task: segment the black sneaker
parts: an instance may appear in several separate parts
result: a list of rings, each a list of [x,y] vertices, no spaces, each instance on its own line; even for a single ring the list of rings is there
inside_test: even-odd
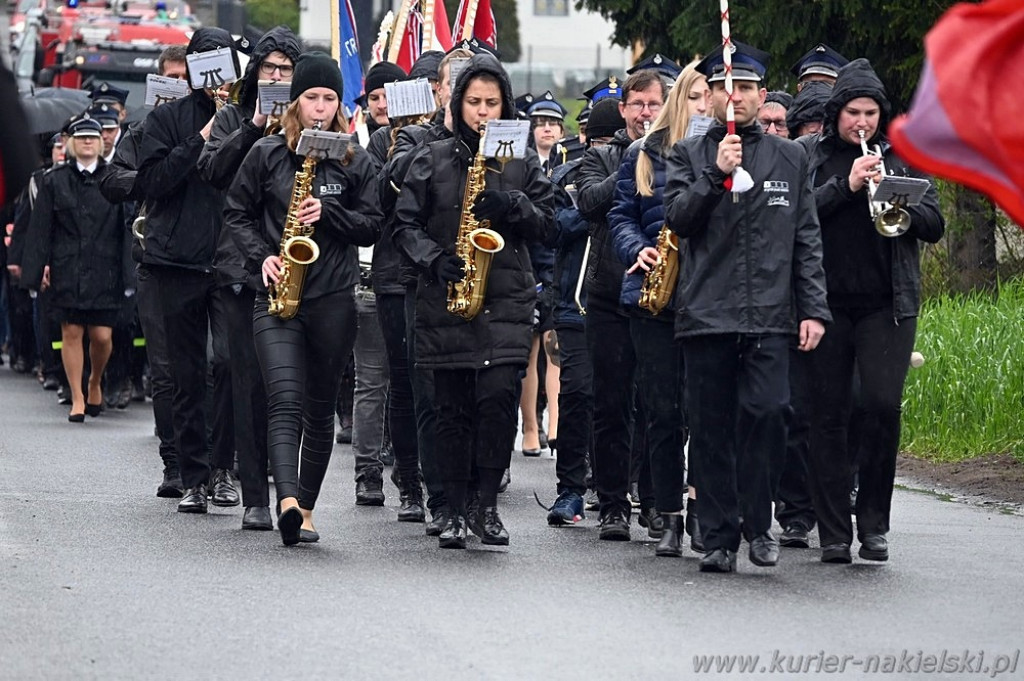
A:
[[[211,502],[214,506],[225,507],[236,506],[240,504],[240,497],[230,472],[226,469],[215,469],[211,478],[211,486],[210,490]]]
[[[598,511],[600,508],[600,501],[597,491],[589,488],[584,498],[584,509],[587,511]]]
[[[385,502],[385,496],[383,490],[382,480],[378,477],[367,477],[358,481],[356,487],[356,505],[367,506],[383,506]]]
[[[498,493],[505,493],[511,481],[510,470],[509,468],[506,468],[504,472],[500,483],[498,489]]]
[[[599,539],[607,541],[630,541],[630,534],[628,518],[623,511],[616,509],[609,512],[601,518],[600,524]]]
[[[395,456],[393,446],[389,443],[384,447],[383,447],[380,453],[380,460],[384,466],[394,466],[395,462]]]
[[[341,444],[352,444],[352,425],[342,425],[338,430],[336,434],[336,443]]]

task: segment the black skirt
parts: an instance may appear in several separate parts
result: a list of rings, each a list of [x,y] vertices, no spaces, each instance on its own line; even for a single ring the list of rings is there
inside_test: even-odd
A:
[[[87,310],[71,308],[56,308],[53,313],[54,318],[61,323],[65,323],[83,326],[101,326],[113,328],[118,325],[119,315],[119,309],[109,309]]]

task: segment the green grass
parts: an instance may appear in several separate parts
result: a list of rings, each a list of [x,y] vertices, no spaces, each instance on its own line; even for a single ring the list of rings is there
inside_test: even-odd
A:
[[[997,296],[978,294],[934,297],[923,304],[918,324],[916,348],[927,360],[921,368],[910,370],[904,394],[902,449],[922,458],[946,461],[957,461],[993,453],[1009,453],[1024,463],[1024,280],[1001,284]]]

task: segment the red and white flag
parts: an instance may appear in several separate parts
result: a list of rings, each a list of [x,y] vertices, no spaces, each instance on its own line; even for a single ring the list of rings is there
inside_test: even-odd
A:
[[[495,20],[490,0],[461,0],[452,31],[452,36],[455,42],[474,37],[492,47],[497,48],[497,34]],[[467,27],[468,20],[472,20],[472,29]]]

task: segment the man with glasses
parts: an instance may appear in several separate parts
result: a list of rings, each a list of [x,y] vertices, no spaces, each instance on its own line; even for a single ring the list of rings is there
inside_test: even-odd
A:
[[[764,104],[758,109],[757,119],[766,133],[788,138],[788,129],[786,121],[787,113],[793,102],[793,97],[786,92],[778,91],[767,92]]]
[[[625,128],[616,132],[609,144],[589,148],[584,156],[577,179],[579,211],[590,222],[591,248],[587,266],[587,302],[586,337],[593,367],[594,419],[594,483],[600,499],[600,535],[601,540],[626,541],[630,539],[629,521],[631,506],[627,495],[630,479],[630,423],[633,399],[633,377],[635,361],[628,317],[620,314],[619,300],[625,267],[612,249],[607,219],[612,204],[621,159],[629,145],[642,137],[663,106],[668,89],[657,71],[641,70],[630,76],[623,86],[618,109],[625,122]]]

